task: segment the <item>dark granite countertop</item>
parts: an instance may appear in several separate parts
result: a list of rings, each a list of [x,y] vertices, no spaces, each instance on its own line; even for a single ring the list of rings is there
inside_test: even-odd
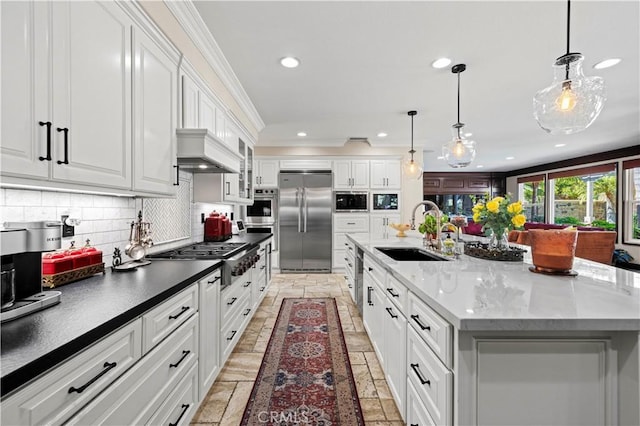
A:
[[[0,360],[1,382],[1,395],[4,396],[109,334],[223,265],[221,260],[166,260],[154,259],[151,264],[129,272],[113,272],[108,267],[106,274],[95,276],[57,288],[62,294],[60,303],[43,310],[1,325],[1,355]],[[251,234],[232,240],[257,243],[267,238],[269,234]]]

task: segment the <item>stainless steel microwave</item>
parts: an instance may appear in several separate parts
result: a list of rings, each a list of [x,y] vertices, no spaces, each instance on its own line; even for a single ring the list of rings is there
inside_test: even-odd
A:
[[[334,212],[368,212],[368,192],[334,192]]]
[[[399,193],[371,193],[371,207],[372,211],[399,211]]]

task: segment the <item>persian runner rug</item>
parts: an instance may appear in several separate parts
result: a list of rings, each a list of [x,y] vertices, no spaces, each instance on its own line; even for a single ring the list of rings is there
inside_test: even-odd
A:
[[[248,403],[243,414],[242,425],[282,425],[355,426],[364,425],[363,418],[335,300],[331,298],[284,298]]]

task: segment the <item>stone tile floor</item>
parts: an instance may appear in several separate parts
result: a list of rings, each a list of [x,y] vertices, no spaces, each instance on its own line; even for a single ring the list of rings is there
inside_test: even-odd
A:
[[[239,425],[247,403],[283,299],[287,297],[335,297],[344,335],[348,350],[358,394],[367,426],[397,426],[404,425],[388,387],[381,368],[363,326],[362,318],[351,298],[343,276],[335,274],[277,274],[272,277],[272,282],[268,292],[216,380],[192,421],[192,425],[235,426]]]

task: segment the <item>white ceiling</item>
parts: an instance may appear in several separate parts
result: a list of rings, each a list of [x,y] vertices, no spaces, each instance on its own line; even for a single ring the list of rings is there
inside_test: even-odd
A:
[[[576,135],[551,136],[539,128],[532,114],[532,98],[535,92],[551,84],[553,77],[551,65],[566,49],[566,1],[353,1],[198,1],[194,3],[266,125],[259,137],[258,146],[341,146],[350,137],[367,137],[373,146],[396,146],[410,148],[410,119],[406,111],[418,110],[414,123],[414,144],[424,146],[425,171],[455,171],[435,157],[441,155],[441,145],[451,138],[451,125],[456,122],[456,76],[448,68],[436,70],[429,64],[443,55],[468,66],[461,76],[461,118],[477,143],[477,159],[463,171],[505,171],[640,144],[640,1],[573,1],[571,16],[571,51],[584,54],[585,75],[601,75],[606,81],[608,99],[600,116],[590,128]],[[610,57],[622,58],[620,65],[604,70],[591,69],[594,63]],[[300,58],[301,66],[289,70],[279,65],[279,58],[290,55]],[[375,135],[385,131],[389,136],[382,140]],[[300,130],[309,134],[304,138],[296,136]],[[553,145],[566,143],[561,149]]]

